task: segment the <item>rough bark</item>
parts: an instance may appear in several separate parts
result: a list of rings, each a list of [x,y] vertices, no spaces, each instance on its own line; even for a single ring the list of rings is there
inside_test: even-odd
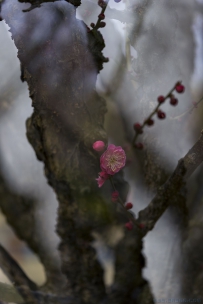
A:
[[[75,19],[75,7],[65,2],[47,3],[40,7],[25,13],[22,12],[23,6],[16,2],[8,1],[3,4],[2,14],[11,28],[12,36],[18,49],[18,56],[24,68],[24,77],[28,83],[31,96],[33,100],[34,114],[27,122],[27,135],[29,140],[36,152],[37,158],[45,162],[45,173],[49,182],[55,190],[59,199],[58,221],[57,230],[61,238],[60,248],[62,261],[62,271],[67,275],[69,292],[79,293],[84,301],[90,303],[101,300],[104,294],[104,285],[102,279],[102,270],[96,258],[95,252],[91,245],[92,238],[91,233],[93,227],[98,224],[99,213],[94,219],[93,213],[89,211],[87,204],[93,204],[95,196],[91,192],[91,188],[95,183],[94,179],[98,171],[96,157],[90,151],[93,142],[98,138],[104,139],[104,134],[101,130],[105,108],[103,101],[97,98],[94,89],[96,78],[96,70],[93,59],[87,48],[87,39],[84,25]],[[95,107],[101,112],[95,111]]]
[[[64,283],[64,278],[61,272],[60,268],[60,264],[57,257],[51,252],[47,251],[47,242],[45,241],[43,242],[39,236],[36,230],[35,212],[36,210],[37,202],[30,198],[17,194],[10,189],[6,184],[2,176],[0,174],[0,207],[6,218],[8,223],[13,229],[17,236],[24,241],[25,241],[32,251],[37,254],[41,261],[44,266],[45,271],[46,275],[46,286],[43,287],[46,289],[51,289],[56,292],[63,289]],[[16,282],[12,278],[11,281]],[[10,265],[10,266],[12,270],[12,265]]]
[[[95,180],[99,171],[99,165],[98,154],[92,150],[92,143],[98,139],[106,141],[106,135],[103,129],[104,115],[106,111],[105,102],[95,93],[95,83],[98,70],[102,68],[102,62],[104,58],[101,51],[104,46],[103,38],[97,30],[88,34],[84,23],[76,19],[74,6],[66,2],[44,3],[38,8],[23,12],[27,8],[27,4],[20,4],[14,1],[6,0],[2,7],[2,15],[11,29],[12,37],[18,50],[18,55],[24,71],[24,78],[28,84],[34,110],[32,117],[27,120],[27,136],[36,153],[37,158],[45,163],[45,174],[49,183],[55,191],[59,202],[57,232],[62,240],[59,247],[61,255],[61,268],[67,279],[67,290],[60,296],[74,296],[74,303],[118,303],[137,303],[136,290],[139,288],[141,304],[154,303],[150,292],[145,293],[147,282],[143,280],[141,270],[144,266],[141,254],[142,245],[139,232],[135,243],[135,232],[127,235],[118,245],[115,250],[117,275],[110,296],[106,295],[103,279],[103,271],[97,259],[95,250],[92,246],[93,237],[91,232],[95,231],[102,232],[113,224],[123,225],[126,220],[124,216],[116,209],[116,205],[109,202],[111,188],[105,187],[103,193],[98,189]],[[124,200],[126,196],[125,185],[121,174],[116,181]],[[135,267],[134,278],[129,285],[124,283],[125,278],[131,276],[132,267]],[[131,263],[124,263],[123,258],[124,252],[131,259]]]

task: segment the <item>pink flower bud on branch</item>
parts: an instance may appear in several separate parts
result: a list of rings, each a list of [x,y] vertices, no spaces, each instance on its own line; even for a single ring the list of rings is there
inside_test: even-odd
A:
[[[158,110],[157,113],[158,118],[161,119],[165,119],[166,115],[162,110]]]
[[[146,123],[148,126],[152,126],[154,124],[154,120],[152,119],[148,119],[146,122]]]
[[[99,19],[101,20],[105,19],[105,15],[102,13],[101,12],[98,16]]]
[[[174,106],[176,106],[178,103],[178,99],[176,98],[172,95],[170,99],[170,104]]]
[[[130,222],[127,222],[125,225],[126,229],[130,231],[133,229],[133,224],[130,220]]]
[[[142,134],[143,133],[142,126],[141,127],[140,123],[135,123],[133,126],[134,129],[137,133]]]
[[[141,229],[145,228],[145,224],[143,223],[139,223],[138,227]]]
[[[99,6],[103,8],[107,7],[106,6],[106,2],[102,0],[99,0],[98,3]]]
[[[129,202],[125,204],[125,208],[128,210],[133,208],[133,204],[130,202]]]
[[[94,142],[93,146],[92,146],[95,151],[103,151],[105,147],[105,143],[102,141],[97,141],[95,142]]]
[[[161,95],[161,96],[158,97],[157,100],[159,103],[163,103],[165,101],[165,97]]]
[[[139,143],[137,143],[133,146],[136,146],[134,147],[140,150],[142,150],[144,146],[143,145],[140,141]]]
[[[102,28],[106,26],[106,23],[104,22],[100,22],[99,25],[100,28]]]
[[[178,83],[175,88],[177,93],[184,93],[185,89],[185,87],[180,83]]]

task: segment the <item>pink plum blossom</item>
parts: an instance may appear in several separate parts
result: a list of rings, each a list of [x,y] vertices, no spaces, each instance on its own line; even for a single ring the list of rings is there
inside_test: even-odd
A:
[[[112,145],[114,144],[110,144],[105,152],[101,155],[100,160],[100,166],[103,172],[104,170],[108,175],[113,175],[118,172],[125,166],[126,160],[126,156],[125,151],[121,148],[123,147]]]
[[[94,142],[93,146],[92,146],[94,150],[99,151],[103,151],[105,147],[105,143],[102,141],[98,141]]]
[[[104,183],[109,177],[109,176],[105,171],[101,171],[100,173],[99,171],[99,177],[96,179],[98,184],[98,187],[102,187],[102,186]]]

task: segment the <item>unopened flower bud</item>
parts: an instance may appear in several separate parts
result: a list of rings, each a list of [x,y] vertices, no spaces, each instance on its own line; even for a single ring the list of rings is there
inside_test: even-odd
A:
[[[98,15],[98,18],[101,20],[105,19],[105,15],[102,13]]]
[[[161,95],[161,96],[158,97],[157,100],[159,103],[163,103],[165,101],[165,97]]]
[[[133,208],[133,204],[130,202],[129,202],[125,204],[125,208],[128,210]]]
[[[102,28],[106,26],[106,23],[102,21],[102,22],[99,23],[99,27]]]
[[[176,92],[181,93],[183,93],[185,91],[185,87],[183,85],[179,83],[180,84],[177,84],[175,88],[176,90]]]
[[[107,5],[106,4],[105,1],[101,0],[99,0],[98,3],[99,6],[103,8]]]
[[[154,124],[154,120],[152,119],[148,119],[146,122],[146,123],[148,126],[152,126]]]
[[[158,118],[161,119],[165,119],[166,115],[165,113],[160,110],[158,110],[157,113]]]
[[[130,222],[127,222],[125,225],[125,227],[128,229],[126,230],[130,230],[129,231],[133,229],[133,224],[130,220]]]
[[[133,146],[135,146],[135,148],[142,150],[144,146],[143,145],[140,141],[139,143],[137,143]]]
[[[174,106],[176,106],[178,103],[178,99],[173,96],[171,96],[170,100],[170,104]]]
[[[103,151],[105,147],[105,143],[102,141],[97,141],[95,142],[94,142],[93,146],[92,146],[95,151]]]
[[[145,225],[144,223],[139,223],[139,225],[138,225],[140,229],[142,229],[146,226]]]
[[[142,134],[143,132],[142,128],[140,124],[141,123],[135,123],[133,126],[134,129],[137,133]]]

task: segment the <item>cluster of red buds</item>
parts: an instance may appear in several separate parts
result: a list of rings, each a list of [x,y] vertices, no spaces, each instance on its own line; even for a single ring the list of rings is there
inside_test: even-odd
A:
[[[129,220],[125,225],[126,229],[130,231],[131,230],[133,229],[134,225],[132,220]],[[123,206],[127,209],[125,210],[129,210],[133,208],[133,204],[130,202],[128,202]],[[134,215],[132,214],[131,214],[132,216]]]
[[[101,8],[101,11],[98,17],[96,24],[92,22],[90,25],[90,27],[87,26],[87,32],[89,33],[100,28],[104,28],[106,26],[106,22],[102,21],[105,19],[105,14],[104,14],[106,9],[108,5],[109,0],[98,0],[98,4]],[[103,57],[103,62],[109,62],[109,58],[107,57]],[[114,0],[115,2],[119,2],[122,0]]]
[[[166,113],[161,110],[160,107],[168,98],[169,100],[169,101],[172,106],[176,106],[178,103],[178,99],[174,96],[173,92],[175,91],[178,93],[182,93],[185,91],[185,87],[180,83],[182,82],[177,82],[175,85],[166,96],[160,95],[157,99],[158,103],[153,112],[147,117],[142,124],[138,123],[138,122],[133,125],[133,127],[135,131],[135,135],[133,140],[133,144],[135,148],[139,149],[143,149],[144,145],[140,142],[136,143],[136,140],[139,135],[143,133],[143,130],[146,125],[150,127],[150,126],[154,125],[154,121],[152,118],[155,114],[160,119],[165,119],[166,117]]]
[[[99,0],[98,3],[98,4],[101,8],[101,11],[99,15],[98,14],[98,19],[96,24],[92,22],[90,25],[92,29],[96,29],[96,30],[100,28],[104,28],[106,25],[106,24],[103,20],[105,19],[105,15],[104,13],[108,4],[109,0],[103,1],[105,0]],[[91,30],[88,26],[87,29],[89,33]]]
[[[93,32],[99,29],[99,28],[103,28],[107,25],[106,24],[103,20],[105,19],[105,14],[104,14],[108,4],[109,0],[99,0],[98,3],[98,4],[101,8],[101,11],[99,15],[98,14],[98,19],[96,23],[96,24],[92,22],[90,25],[90,27],[87,26],[87,31],[88,33]],[[104,57],[102,58],[103,62],[109,62],[109,58],[108,57]],[[91,27],[92,29],[89,28]]]
[[[101,8],[101,11],[99,15],[98,14],[98,19],[96,24],[92,22],[90,25],[92,29],[96,29],[103,28],[107,25],[106,24],[103,20],[105,19],[105,15],[104,13],[107,7],[109,0],[98,0],[98,4]],[[89,33],[91,30],[88,26],[87,29]],[[122,0],[113,0],[118,3],[119,2]]]

